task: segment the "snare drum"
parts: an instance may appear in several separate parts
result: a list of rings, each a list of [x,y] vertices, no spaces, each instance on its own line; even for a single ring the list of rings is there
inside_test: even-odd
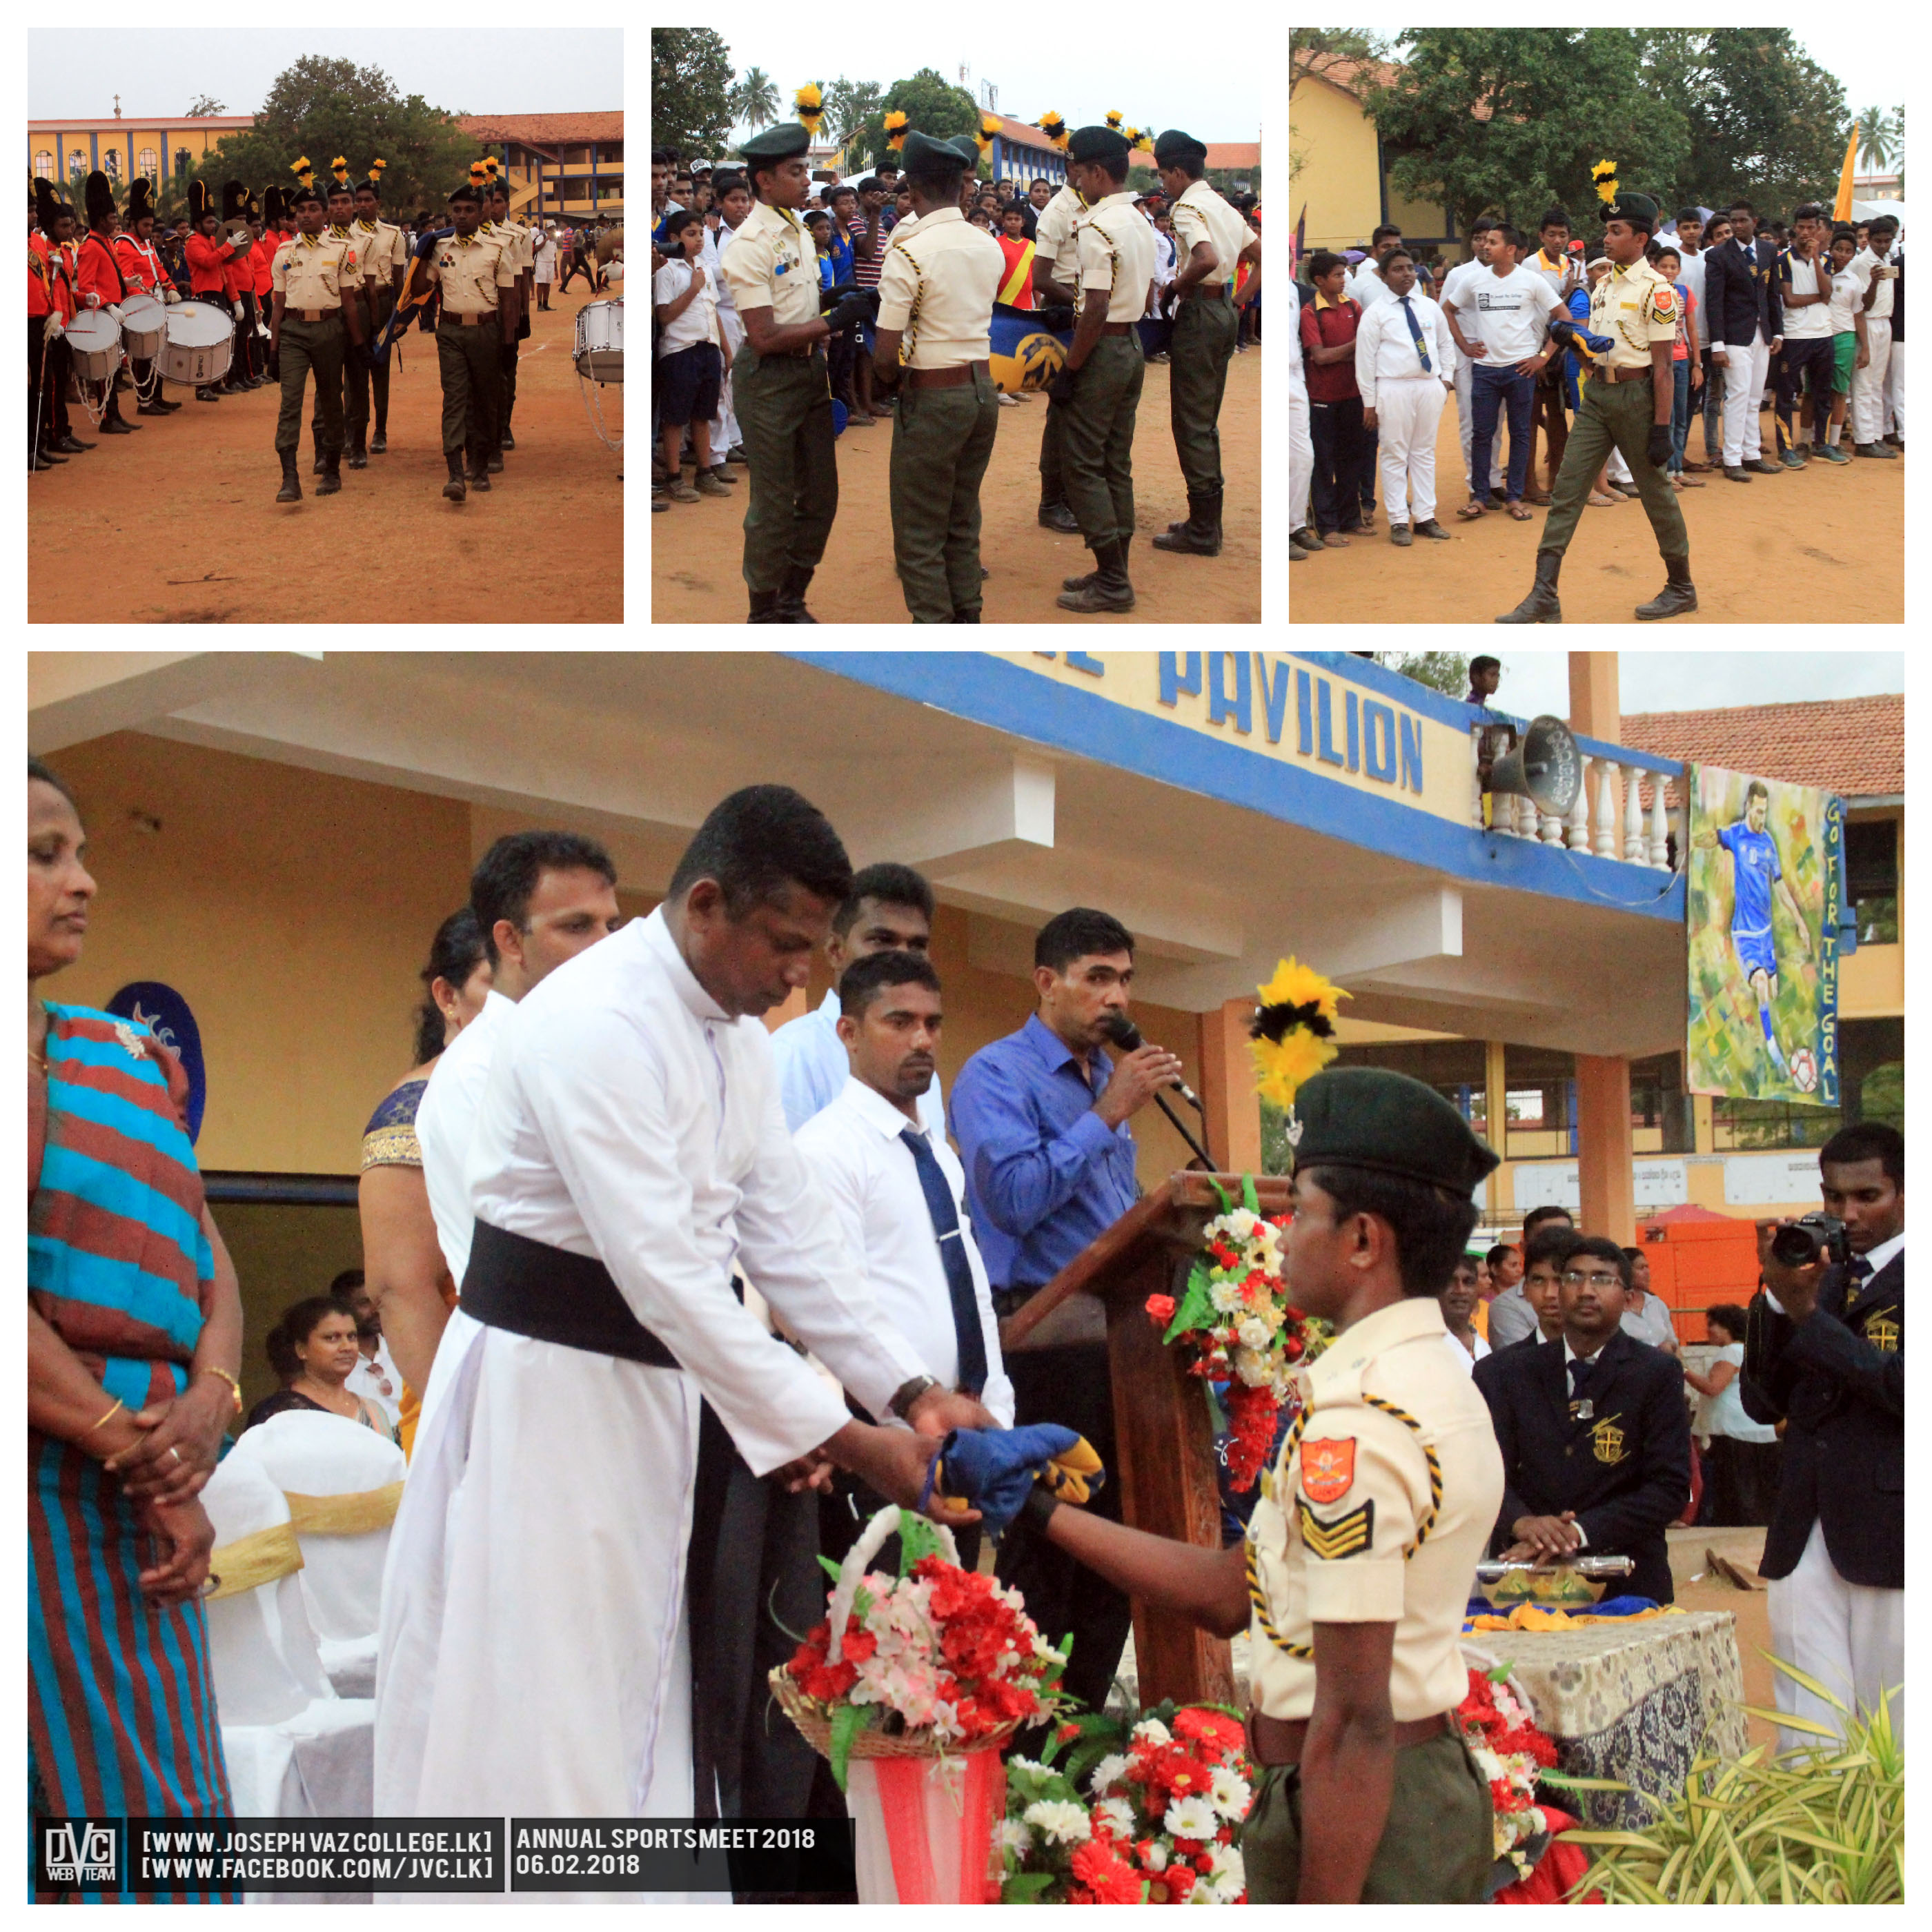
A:
[[[622,383],[623,304],[621,300],[604,300],[584,305],[578,313],[574,362],[579,375],[600,383]]]
[[[218,382],[227,374],[232,360],[234,325],[229,314],[209,304],[188,302],[164,310],[164,341],[158,356],[163,376],[169,381],[198,386]]]
[[[160,350],[164,340],[166,310],[161,301],[145,293],[129,297],[120,304],[125,347],[130,359],[150,362]]]
[[[120,328],[112,317],[100,310],[80,314],[67,325],[65,334],[75,372],[83,382],[104,382],[112,379],[121,364]]]

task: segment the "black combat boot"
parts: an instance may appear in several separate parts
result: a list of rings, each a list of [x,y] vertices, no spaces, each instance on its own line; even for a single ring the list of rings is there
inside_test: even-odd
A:
[[[466,501],[466,492],[463,453],[460,451],[446,452],[448,478],[442,493],[450,500],[460,503]]]
[[[1078,534],[1079,526],[1070,508],[1063,500],[1042,500],[1039,507],[1036,520],[1041,526],[1069,534]]]
[[[1556,588],[1562,557],[1560,552],[1539,550],[1536,560],[1536,582],[1531,592],[1515,610],[1493,620],[1499,623],[1559,623],[1563,621]]]
[[[1184,524],[1170,526],[1166,533],[1155,536],[1153,540],[1154,548],[1170,552],[1208,556],[1219,555],[1222,545],[1221,519],[1222,492],[1217,491],[1189,495],[1190,517]]]
[[[1668,580],[1666,586],[1656,598],[1636,607],[1634,614],[1640,620],[1664,619],[1696,610],[1699,603],[1688,568],[1688,558],[1666,558]]]
[[[278,504],[300,501],[303,494],[300,482],[296,452],[290,449],[280,453],[283,484],[274,500]]]
[[[489,469],[485,454],[472,448],[469,452],[466,472],[468,485],[473,490],[487,493],[494,488],[489,479]]]
[[[374,434],[368,446],[368,453],[372,455],[386,453],[386,418],[378,416]]]
[[[806,608],[803,599],[814,573],[813,569],[788,566],[778,596],[782,614],[778,621],[799,623],[814,623],[818,621]]]
[[[317,487],[316,494],[319,496],[339,493],[341,487],[340,473],[340,452],[332,451],[325,456],[322,477]]]
[[[1135,595],[1126,572],[1126,542],[1117,539],[1094,550],[1096,569],[1091,580],[1079,589],[1063,594],[1056,600],[1060,608],[1086,614],[1127,611],[1135,608]]]
[[[747,622],[755,623],[767,623],[788,621],[779,608],[780,593],[776,591],[751,591],[749,594],[749,610]]]
[[[349,466],[352,470],[364,470],[368,466],[365,430],[359,427],[352,434],[349,454]]]
[[[1100,573],[1098,568],[1083,574],[1071,575],[1063,579],[1063,589],[1070,592],[1083,591],[1099,582]],[[1122,566],[1124,572],[1127,567],[1127,557],[1132,538],[1129,538],[1120,540]]]

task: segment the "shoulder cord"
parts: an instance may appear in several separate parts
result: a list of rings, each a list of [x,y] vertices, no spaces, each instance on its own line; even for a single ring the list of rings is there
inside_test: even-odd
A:
[[[1382,1398],[1364,1394],[1363,1402],[1401,1421],[1414,1433],[1424,1452],[1429,1472],[1430,1501],[1413,1540],[1404,1546],[1404,1562],[1410,1560],[1432,1532],[1438,1518],[1443,1486],[1439,1458],[1416,1418],[1396,1405]],[[1286,1640],[1274,1622],[1259,1578],[1252,1534],[1245,1542],[1244,1566],[1250,1600],[1258,1623],[1273,1646],[1299,1660],[1312,1660],[1312,1647]],[[1311,1410],[1304,1409],[1292,1425],[1276,1466],[1284,1470],[1292,1460]]]
[[[890,246],[898,250],[913,266],[916,277],[915,291],[901,346],[901,367],[910,367],[916,344],[917,327],[924,286],[924,269],[908,243],[896,240]]]

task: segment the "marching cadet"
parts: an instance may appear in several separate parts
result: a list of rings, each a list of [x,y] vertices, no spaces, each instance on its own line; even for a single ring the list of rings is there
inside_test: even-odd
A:
[[[1414,1079],[1380,1069],[1324,1071],[1299,1090],[1293,1220],[1281,1237],[1288,1288],[1298,1307],[1335,1324],[1335,1340],[1299,1376],[1303,1407],[1263,1485],[1244,1543],[1222,1551],[1186,1545],[1108,1521],[1035,1490],[1018,1520],[1136,1598],[1224,1637],[1249,1630],[1252,1655],[1248,1752],[1262,1768],[1240,1844],[1251,1903],[1479,1903],[1492,1857],[1490,1794],[1452,1716],[1468,1690],[1460,1642],[1466,1600],[1504,1493],[1503,1467],[1484,1400],[1450,1352],[1438,1300],[1478,1216],[1471,1192],[1498,1163],[1450,1102]]]
[[[532,259],[527,230],[508,218],[508,188],[496,173],[494,158],[489,158],[482,232],[500,238],[517,275],[517,298],[519,315],[516,336],[502,358],[498,451],[516,448],[510,424],[517,395],[518,342],[529,336]],[[489,466],[493,472],[501,470],[500,458]]]
[[[473,183],[460,185],[448,198],[454,232],[439,242],[426,262],[412,265],[412,276],[428,272],[436,283],[441,312],[436,332],[442,398],[442,439],[449,476],[442,494],[452,502],[464,502],[468,488],[490,491],[489,472],[497,432],[496,406],[502,352],[514,348],[520,310],[515,272],[503,240],[479,233],[483,204],[482,189]]]
[[[226,252],[223,265],[223,295],[234,324],[232,359],[224,385],[230,392],[248,391],[262,386],[266,379],[260,368],[260,352],[250,311],[254,276],[254,238],[248,226],[248,191],[242,182],[232,180],[224,183],[221,215],[221,236]]]
[[[811,138],[802,123],[789,122],[766,131],[740,148],[754,205],[720,262],[746,335],[733,362],[734,400],[748,458],[751,485],[744,525],[743,573],[748,590],[750,622],[814,622],[802,601],[837,514],[838,492],[831,395],[824,346],[828,337],[877,312],[877,290],[853,290],[822,316],[818,311],[816,250],[794,211],[804,205],[811,186],[805,155]]]
[[[958,205],[965,161],[954,146],[916,132],[908,134],[903,158],[917,231],[900,223],[881,268],[874,349],[875,376],[882,391],[900,388],[892,436],[890,490],[896,561],[908,609],[914,622],[979,622],[981,612],[979,490],[994,447],[1000,408],[989,364],[991,312],[1004,266],[1004,254],[990,235],[965,222]]]
[[[1153,538],[1155,548],[1213,556],[1220,551],[1223,482],[1217,425],[1228,368],[1239,328],[1232,287],[1240,260],[1256,265],[1243,297],[1245,304],[1258,291],[1261,242],[1244,219],[1204,178],[1206,146],[1181,130],[1171,130],[1158,136],[1154,151],[1157,170],[1169,200],[1179,264],[1172,285],[1176,309],[1170,348],[1170,408],[1172,431],[1189,500],[1189,518]]]
[[[371,353],[352,296],[361,279],[354,243],[344,234],[323,234],[324,202],[314,185],[304,182],[290,202],[299,232],[277,250],[272,270],[273,302],[268,368],[281,388],[274,442],[284,477],[276,502],[293,502],[302,498],[297,463],[304,383],[312,370],[316,391],[315,440],[323,470],[317,495],[335,494],[340,489],[339,466],[344,440],[341,371],[345,355],[366,361]]]
[[[355,188],[356,219],[352,230],[363,276],[360,292],[368,338],[372,344],[380,340],[400,292],[406,255],[400,230],[380,218],[380,178],[387,164],[380,158],[372,161],[368,175]],[[389,364],[386,357],[370,371],[352,364],[347,414],[351,469],[366,468],[368,455],[386,452],[386,421],[389,399]],[[371,383],[374,388],[375,427],[373,440],[368,438]]]
[[[346,158],[338,156],[332,164],[332,178],[326,190],[326,224],[324,238],[352,247],[356,243],[352,231],[356,193],[349,179]],[[334,445],[338,458],[346,447],[355,371],[351,358],[345,358],[340,372],[340,428]],[[314,474],[324,472],[325,440],[322,434],[321,398],[318,391],[311,430],[315,449]],[[358,282],[352,299],[345,296],[344,308],[355,308],[360,321],[363,309],[362,292]],[[357,248],[357,264],[359,274],[362,260]],[[365,382],[364,418],[367,418]],[[366,462],[351,467],[367,467]]]
[[[1124,612],[1135,608],[1126,556],[1136,526],[1130,454],[1145,364],[1136,326],[1150,304],[1155,257],[1154,231],[1124,187],[1131,149],[1122,134],[1102,124],[1078,130],[1069,147],[1070,179],[1088,206],[1076,226],[1080,261],[1082,305],[1072,346],[1048,394],[1061,413],[1062,459],[1068,503],[1097,567],[1086,576],[1068,578],[1060,607],[1081,613]]]
[[[165,272],[152,240],[154,217],[148,182],[137,177],[130,184],[124,227],[113,239],[112,248],[128,294],[143,294],[170,304],[178,300],[178,293]],[[137,415],[163,416],[176,412],[182,405],[165,400],[158,381],[148,398],[137,403]],[[153,366],[151,360],[143,359],[130,363],[138,394],[147,383]]]
[[[1036,218],[1034,236],[1034,300],[1036,310],[1054,306],[1078,309],[1079,260],[1074,226],[1087,205],[1070,178],[1054,193]],[[1068,534],[1078,534],[1079,526],[1066,502],[1061,440],[1064,410],[1050,404],[1043,427],[1039,465],[1042,490],[1036,521],[1042,526]]]
[[[104,172],[98,170],[87,176],[84,191],[88,229],[74,260],[74,283],[82,310],[108,309],[118,326],[119,319],[118,304],[126,292],[112,242],[118,225],[111,184]],[[117,370],[104,384],[104,417],[98,427],[103,434],[133,434],[140,426],[128,424],[121,413],[118,392],[120,380]]]
[[[77,302],[63,244],[71,237],[74,211],[59,199],[50,181],[36,177],[34,188],[38,232],[29,238],[28,285],[28,467],[30,471],[59,466],[70,456],[96,447],[73,436],[68,412],[66,392],[71,364],[64,330],[76,312]]]

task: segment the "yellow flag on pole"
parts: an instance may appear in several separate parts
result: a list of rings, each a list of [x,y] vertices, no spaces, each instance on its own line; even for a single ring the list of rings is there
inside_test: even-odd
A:
[[[1854,167],[1860,132],[1858,123],[1854,123],[1844,160],[1834,208],[1834,220],[1841,222],[1850,220],[1852,214]]]

